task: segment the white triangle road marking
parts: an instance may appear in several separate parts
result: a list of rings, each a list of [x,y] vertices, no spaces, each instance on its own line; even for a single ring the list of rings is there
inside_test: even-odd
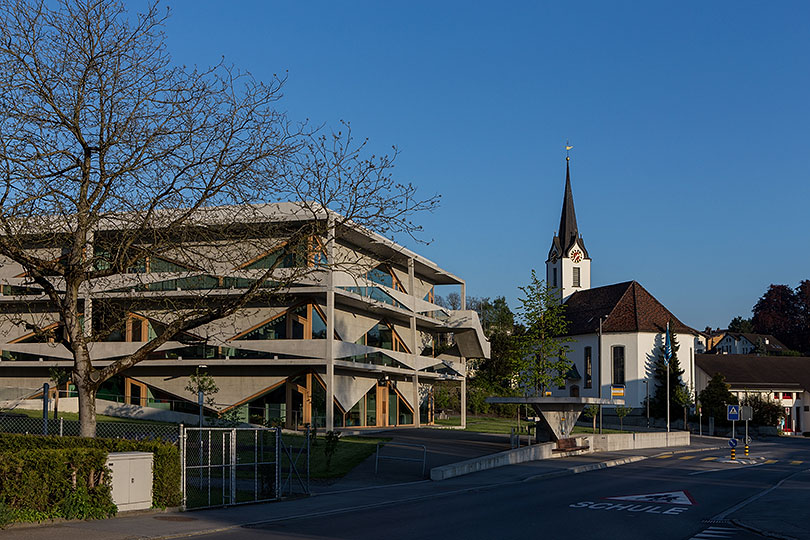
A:
[[[690,495],[685,491],[673,491],[671,492],[664,492],[645,494],[622,496],[605,497],[605,499],[612,500],[659,503],[682,505],[692,505],[696,504]]]

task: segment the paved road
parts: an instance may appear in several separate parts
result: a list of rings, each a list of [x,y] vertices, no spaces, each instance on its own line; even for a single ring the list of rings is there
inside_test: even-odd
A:
[[[207,539],[322,539],[384,538],[388,539],[439,538],[487,539],[541,537],[640,540],[727,538],[734,540],[745,540],[763,537],[736,525],[739,521],[756,529],[777,524],[792,527],[793,538],[810,538],[806,501],[810,491],[807,481],[797,486],[792,493],[779,495],[788,506],[770,509],[767,500],[785,486],[767,492],[785,478],[797,479],[810,465],[810,441],[781,441],[753,447],[760,460],[747,465],[725,462],[726,451],[696,452],[668,455],[617,467],[577,475],[549,478],[543,463],[521,466],[523,476],[499,486],[497,470],[471,476],[455,484],[455,490],[377,507],[369,504],[320,517],[315,516],[226,531],[199,537]],[[598,455],[579,460],[582,465],[605,458]]]
[[[660,450],[607,453],[547,460],[500,468],[440,482],[426,480],[324,493],[298,500],[184,513],[146,514],[89,522],[69,522],[56,525],[0,532],[0,540],[128,540],[138,538],[197,538],[215,540],[295,538],[299,539],[412,538],[517,539],[534,538],[613,540],[721,539],[746,540],[763,537],[750,530],[780,531],[782,538],[809,539],[807,503],[810,498],[810,440],[778,440],[753,446],[753,454],[759,459],[748,464],[726,462],[727,452],[706,449],[726,441],[694,438],[693,447],[654,457]],[[608,468],[604,466],[626,462],[632,463]]]

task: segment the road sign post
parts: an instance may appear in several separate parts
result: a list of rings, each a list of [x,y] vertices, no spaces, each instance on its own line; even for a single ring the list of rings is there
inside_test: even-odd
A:
[[[731,460],[736,460],[736,451],[737,441],[735,438],[731,438],[728,442],[730,448]]]
[[[749,421],[752,420],[753,414],[753,408],[750,406],[741,406],[739,411],[741,420],[745,421],[745,442],[744,451],[746,458],[749,454],[749,446],[750,442],[749,431]]]

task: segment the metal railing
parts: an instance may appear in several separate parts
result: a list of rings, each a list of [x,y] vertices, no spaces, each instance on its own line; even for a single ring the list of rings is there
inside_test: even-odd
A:
[[[422,476],[425,476],[426,460],[426,448],[424,445],[408,443],[378,442],[376,446],[375,469],[375,474],[378,474],[379,462],[382,459],[401,461],[416,462],[422,462]],[[422,448],[422,458],[415,458],[387,455],[381,455],[380,452],[381,445],[388,448],[395,447]]]

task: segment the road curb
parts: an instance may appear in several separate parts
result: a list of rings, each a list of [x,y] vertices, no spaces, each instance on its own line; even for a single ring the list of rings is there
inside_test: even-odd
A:
[[[799,540],[795,537],[786,535],[783,534],[765,530],[755,526],[747,524],[739,520],[732,519],[728,521],[738,527],[770,539],[779,540]]]
[[[549,479],[599,470],[649,459],[649,456],[631,456],[592,464],[577,466],[552,472],[532,476],[514,481],[467,487],[456,490],[445,491],[424,495],[420,495],[393,500],[363,505],[284,516],[270,519],[236,524],[220,527],[160,536],[142,536],[137,540],[172,540],[229,531],[240,528],[251,528],[278,522],[328,516],[358,510],[365,510],[398,504],[407,503],[478,491],[482,489],[498,487],[521,483],[533,480]]]

